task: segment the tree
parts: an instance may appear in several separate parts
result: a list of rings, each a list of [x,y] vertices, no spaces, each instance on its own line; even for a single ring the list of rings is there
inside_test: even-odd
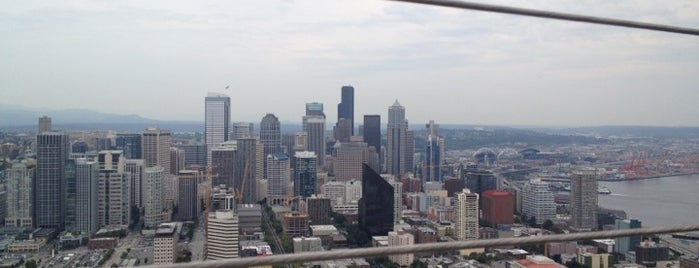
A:
[[[547,230],[551,230],[551,229],[554,225],[552,221],[549,219],[548,219],[542,224],[542,228]]]
[[[412,264],[411,262],[410,268],[428,268],[428,266],[424,263],[417,259],[416,258],[413,262]]]
[[[528,225],[533,227],[537,227],[538,225],[537,226],[537,221],[535,217],[533,215],[527,222]]]
[[[37,268],[38,266],[36,261],[34,260],[30,260],[24,263],[25,267],[26,268]]]

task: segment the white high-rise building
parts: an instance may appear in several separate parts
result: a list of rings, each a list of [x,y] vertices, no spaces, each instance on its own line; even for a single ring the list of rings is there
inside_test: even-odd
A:
[[[164,167],[150,167],[145,169],[144,174],[143,191],[144,221],[145,228],[157,228],[163,221],[163,191],[164,171]]]
[[[402,231],[392,231],[388,233],[388,246],[392,247],[393,246],[399,247],[400,246],[406,246],[414,244],[414,237],[412,234]],[[414,260],[414,254],[410,254],[390,255],[389,258],[390,261],[396,263],[402,267],[406,267],[411,265]]]
[[[527,220],[533,216],[536,220],[536,224],[542,224],[547,220],[555,219],[556,215],[556,208],[554,200],[554,194],[551,192],[547,183],[543,182],[539,179],[535,179],[526,183],[522,189],[522,212],[527,218]]]
[[[323,167],[325,163],[325,158],[326,146],[325,139],[326,121],[325,116],[315,115],[308,115],[303,117],[303,129],[307,134],[307,150],[315,153],[317,158],[317,167]]]
[[[125,172],[125,158],[122,151],[118,150],[105,150],[98,153],[99,172],[98,189],[99,194],[98,199],[98,211],[100,226],[113,225],[130,225],[130,212],[131,206],[130,194],[131,178],[130,174]]]
[[[478,210],[479,196],[475,193],[471,193],[469,189],[465,189],[460,193],[456,193],[455,216],[455,236],[458,241],[479,239],[479,208]]]
[[[154,128],[148,128],[142,132],[141,137],[142,152],[141,154],[144,161],[145,167],[159,166],[165,168],[165,173],[166,175],[170,174],[170,156],[171,134],[169,130],[166,130]]]
[[[571,177],[571,191],[570,196],[571,218],[571,227],[580,231],[591,231],[597,229],[597,219],[596,215],[598,203],[597,189],[598,171],[594,168],[583,168],[572,172]]]
[[[254,123],[240,122],[234,122],[236,123],[232,123],[232,129],[231,134],[229,140],[243,139],[247,139],[255,137],[254,136]]]
[[[289,183],[291,179],[290,158],[285,154],[271,154],[267,156],[267,199],[269,204],[274,205],[283,205],[290,194],[287,192]]]
[[[387,182],[393,187],[394,191],[394,223],[400,223],[402,220],[402,206],[403,202],[402,195],[402,182],[391,179]]]
[[[5,226],[22,227],[32,227],[32,201],[31,197],[32,189],[32,184],[34,169],[33,167],[29,167],[24,164],[17,163],[12,165],[12,167],[6,171],[7,177],[7,214],[5,220]]]
[[[208,214],[208,222],[206,234],[207,236],[207,245],[206,252],[208,260],[215,260],[237,258],[239,257],[238,244],[239,246],[239,217],[231,210],[219,210]]]
[[[207,162],[210,162],[211,158],[211,149],[228,140],[230,117],[230,97],[224,94],[216,93],[209,93],[205,99],[205,126],[204,135],[205,143],[207,146]]]
[[[75,219],[72,231],[78,231],[90,237],[98,231],[100,226],[99,223],[98,193],[99,169],[97,162],[89,161],[84,158],[79,158],[75,160],[75,211],[70,213],[74,213]]]
[[[143,183],[145,165],[143,159],[126,159],[125,166],[125,171],[131,174],[130,198],[132,205],[140,209],[143,208],[143,194],[142,190],[144,182]]]

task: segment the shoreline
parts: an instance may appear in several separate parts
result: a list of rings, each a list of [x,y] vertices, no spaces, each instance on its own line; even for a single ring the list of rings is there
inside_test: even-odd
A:
[[[690,172],[688,173],[668,174],[657,175],[647,176],[632,178],[627,178],[615,180],[613,179],[600,179],[597,181],[611,182],[615,182],[634,181],[652,179],[670,177],[677,177],[686,176],[699,175],[699,172]]]

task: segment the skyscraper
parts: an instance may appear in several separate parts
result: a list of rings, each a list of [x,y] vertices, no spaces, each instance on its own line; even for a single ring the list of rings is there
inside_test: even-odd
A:
[[[69,142],[68,135],[64,133],[54,132],[43,132],[37,136],[37,149],[36,153],[37,161],[34,184],[35,214],[34,219],[36,227],[63,229],[65,211],[64,194],[64,183],[66,162],[69,154]]]
[[[139,209],[143,208],[143,194],[144,168],[145,168],[143,159],[129,159],[127,158],[125,162],[125,172],[129,173],[131,177],[130,195],[131,205]]]
[[[383,156],[380,154],[381,150],[381,122],[380,115],[364,115],[363,131],[362,135],[365,141],[369,147],[374,147],[379,159],[379,163],[381,163]]]
[[[375,171],[371,169],[368,165],[363,164],[362,189],[362,197],[359,201],[359,210],[358,214],[360,227],[366,231],[370,236],[386,236],[388,232],[393,230],[394,220],[394,189],[390,184]]]
[[[321,116],[325,118],[324,110],[323,108],[323,104],[321,103],[314,102],[312,103],[308,103],[306,104],[305,115],[308,116]]]
[[[165,168],[165,174],[168,175],[170,170],[170,156],[171,134],[169,130],[166,130],[154,128],[148,128],[142,132],[142,155],[146,167],[159,166]]]
[[[207,260],[215,260],[237,258],[239,255],[239,250],[238,246],[239,242],[239,217],[231,210],[220,210],[208,214],[208,221],[206,235],[207,245],[206,250]]]
[[[32,217],[33,208],[32,203],[33,183],[35,169],[34,167],[19,163],[14,163],[11,168],[6,171],[7,179],[7,211],[6,218],[4,219],[5,226],[20,227],[27,227],[31,228],[33,224]]]
[[[303,152],[298,152],[294,155],[296,164],[294,168],[294,195],[299,196],[308,197],[316,193],[317,165],[317,158],[314,152],[305,151]]]
[[[272,205],[284,205],[286,198],[290,195],[287,191],[287,186],[291,179],[290,158],[285,154],[275,154],[273,155],[267,155],[267,178],[268,182],[267,195],[267,202]]]
[[[554,194],[551,192],[547,183],[543,182],[539,179],[535,179],[526,183],[522,189],[522,213],[526,216],[528,221],[532,217],[534,217],[537,224],[542,224],[547,220],[555,219],[556,215],[556,206],[554,200]]]
[[[75,171],[75,195],[73,200],[76,204],[72,207],[76,208],[74,213],[75,219],[73,227],[70,231],[77,231],[91,236],[97,232],[99,228],[98,209],[98,190],[99,170],[98,163],[90,161],[84,158],[74,159]],[[68,231],[68,226],[65,227]]]
[[[470,191],[469,189],[465,189],[460,193],[456,194],[455,215],[455,237],[459,240],[474,240],[479,238],[479,212],[478,207],[479,199],[479,195]]]
[[[307,133],[308,141],[308,150],[313,152],[317,155],[318,166],[322,167],[325,162],[325,154],[326,150],[325,133],[326,125],[325,116],[315,115],[308,115],[303,117],[303,130]]]
[[[218,186],[222,184],[226,185],[228,187],[234,187],[235,167],[235,162],[237,151],[237,140],[231,140],[223,143],[211,150],[211,164],[212,186]]]
[[[641,244],[642,236],[631,236],[629,237],[621,237],[615,238],[614,252],[622,254],[625,254],[629,251],[633,251],[637,245]],[[621,230],[641,228],[642,224],[640,220],[636,219],[617,219],[615,222],[615,230]]]
[[[341,119],[346,119],[350,122],[347,123],[349,130],[349,136],[354,136],[354,88],[350,85],[341,87],[341,101],[338,105],[338,125]]]
[[[325,225],[332,224],[330,214],[332,210],[331,202],[330,198],[319,196],[314,195],[306,199],[308,210],[310,225]]]
[[[163,209],[164,195],[163,191],[164,187],[164,168],[157,166],[155,167],[145,168],[144,173],[143,192],[144,222],[145,228],[152,229],[157,228],[163,221]]]
[[[268,113],[262,118],[260,125],[260,139],[264,146],[264,156],[271,154],[281,153],[281,137],[280,124],[278,119],[273,113]]]
[[[422,176],[423,180],[423,184],[426,182],[442,181],[441,165],[444,158],[444,150],[443,146],[444,142],[444,138],[438,135],[438,125],[431,120],[426,126],[427,128],[427,134],[425,146],[425,151]]]
[[[354,142],[339,142],[334,145],[334,154],[335,158],[334,163],[334,170],[337,181],[348,181],[352,179],[361,179],[362,173],[362,164],[366,162],[367,144],[360,141]]]
[[[598,173],[595,168],[581,168],[583,169],[574,170],[571,175],[571,191],[570,196],[571,218],[571,227],[580,231],[588,231],[595,230],[597,226],[597,219],[596,215],[597,211],[597,187]]]
[[[212,148],[223,142],[228,140],[230,119],[230,97],[224,94],[216,93],[209,93],[205,99],[205,124],[204,137],[205,143],[209,149],[207,156],[207,162],[211,160],[210,152],[210,148]]]
[[[197,186],[201,175],[199,171],[189,170],[181,170],[178,174],[178,220],[183,221],[196,220],[198,216],[199,209],[198,211]]]
[[[142,159],[141,150],[141,145],[142,147],[141,138],[141,134],[117,134],[116,141],[116,149],[124,151],[124,156],[128,159]]]
[[[406,173],[412,172],[413,168],[414,142],[414,133],[408,130],[408,122],[405,118],[405,108],[396,100],[395,102],[388,110],[389,117],[387,127],[387,173],[395,175],[402,175]]]
[[[232,129],[231,134],[229,140],[232,140],[246,138],[253,138],[254,136],[254,125],[253,123],[241,122],[236,122],[232,124]]]
[[[466,187],[472,192],[482,196],[485,191],[489,190],[493,190],[497,189],[497,179],[491,171],[479,169],[475,167],[470,167],[464,170],[462,174]]]
[[[52,131],[52,122],[51,118],[45,115],[40,117],[39,116],[38,127],[38,134],[40,134],[44,132],[47,132]]]
[[[100,226],[113,225],[130,225],[131,215],[130,211],[131,207],[130,198],[131,174],[125,172],[125,159],[122,151],[112,150],[105,150],[98,153],[99,174],[98,185],[98,214]]]
[[[234,179],[233,186],[236,191],[241,191],[242,195],[243,195],[242,204],[252,204],[258,202],[257,198],[256,185],[258,180],[262,179],[263,167],[263,162],[262,155],[263,146],[259,140],[254,138],[248,139],[237,139],[237,153],[235,159],[235,166],[234,170],[235,174]]]

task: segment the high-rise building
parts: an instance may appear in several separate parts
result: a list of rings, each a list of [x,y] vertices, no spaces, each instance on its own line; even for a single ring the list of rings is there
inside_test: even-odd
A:
[[[294,195],[299,196],[308,197],[316,193],[317,165],[317,158],[314,152],[305,151],[303,152],[298,152],[294,155],[295,161],[294,174],[293,178],[294,182]]]
[[[479,169],[474,167],[466,168],[462,174],[466,187],[472,192],[482,196],[485,191],[497,189],[497,179],[491,171]]]
[[[364,115],[363,131],[362,135],[364,140],[369,147],[374,147],[377,154],[379,158],[379,163],[382,163],[381,159],[384,157],[380,154],[381,150],[381,122],[380,115]],[[380,168],[375,170],[380,171]]]
[[[176,251],[176,247],[178,240],[178,236],[176,224],[172,224],[166,225],[164,224],[157,227],[153,241],[153,264],[157,266],[163,264],[173,264],[175,261],[177,256]]]
[[[229,140],[241,139],[248,138],[253,138],[254,136],[254,123],[242,122],[234,122],[236,123],[232,123],[232,129],[231,134]]]
[[[513,224],[514,220],[513,218],[514,212],[514,195],[510,192],[499,190],[489,190],[482,193],[482,213],[483,219],[489,223],[494,225],[509,224]]]
[[[402,175],[413,171],[414,139],[414,133],[408,130],[408,122],[405,118],[405,108],[396,100],[394,104],[389,107],[388,112],[389,115],[387,127],[387,153],[386,157],[387,165],[386,169],[388,174],[398,175]]]
[[[310,225],[327,225],[332,224],[331,219],[331,214],[332,209],[331,202],[330,198],[319,196],[312,196],[308,198],[307,197],[306,201],[308,209],[308,213],[310,222]]]
[[[351,120],[346,118],[340,118],[336,124],[333,128],[333,138],[338,142],[347,142],[350,140],[351,134],[351,129],[352,127]]]
[[[237,151],[237,140],[231,140],[223,143],[214,148],[211,149],[211,168],[212,184],[213,186],[224,185],[231,187],[235,186],[234,185],[236,157]]]
[[[398,181],[392,176],[385,176],[387,177],[382,176],[393,188],[393,196],[394,200],[393,205],[394,218],[393,216],[394,223],[400,223],[402,220],[402,188],[403,190],[402,182]]]
[[[130,211],[131,207],[130,198],[131,174],[125,172],[125,159],[123,156],[123,151],[111,150],[99,151],[97,159],[99,167],[98,192],[98,214],[100,226],[113,225],[130,225],[131,215]]]
[[[456,203],[454,208],[455,212],[454,220],[455,222],[455,228],[454,232],[456,240],[472,240],[479,239],[479,211],[478,207],[479,199],[479,195],[470,191],[469,189],[465,189],[460,193],[456,194]]]
[[[175,146],[185,151],[185,167],[188,168],[196,166],[201,167],[205,166],[207,163],[207,146],[204,144],[179,144]]]
[[[281,136],[280,123],[277,117],[271,113],[267,113],[262,119],[260,125],[260,139],[263,144],[264,148],[264,156],[266,157],[267,155],[281,153]]]
[[[354,135],[354,86],[342,86],[341,91],[341,101],[338,105],[338,125],[341,119],[346,119],[350,122],[346,123],[349,127],[349,133],[348,137]]]
[[[326,125],[325,116],[315,115],[308,115],[303,117],[303,130],[307,133],[308,147],[307,145],[308,150],[315,153],[317,157],[318,161],[318,166],[322,167],[325,162],[326,146],[325,137],[325,133]]]
[[[201,176],[200,171],[188,170],[181,170],[178,174],[178,220],[183,221],[196,220],[198,217],[198,197],[197,186]]]
[[[207,242],[206,255],[208,260],[216,260],[236,258],[239,258],[239,219],[233,210],[217,210],[217,211],[209,213],[206,235]]]
[[[66,217],[66,230],[73,232],[78,232],[85,234],[89,237],[96,233],[100,227],[98,215],[98,191],[99,169],[98,163],[90,161],[84,158],[79,158],[68,162],[75,169],[66,178],[66,200],[67,204]],[[73,208],[72,212],[67,208]]]
[[[48,132],[52,131],[52,122],[51,118],[45,115],[44,115],[40,117],[39,116],[38,125],[38,134],[40,134],[44,132]]]
[[[408,232],[402,231],[392,231],[388,233],[388,246],[393,247],[397,247],[413,245],[415,242],[414,236]],[[389,258],[390,261],[399,265],[402,267],[408,267],[413,263],[414,259],[414,254],[410,253],[411,254],[390,255]]]
[[[325,118],[324,110],[323,108],[323,104],[321,103],[314,102],[312,103],[308,103],[306,104],[305,115],[308,116],[321,116]]]
[[[441,165],[444,160],[444,150],[443,146],[445,142],[443,137],[439,136],[438,129],[438,125],[432,120],[426,125],[427,129],[427,138],[426,136],[422,179],[423,177],[423,184],[426,182],[442,181],[442,169]]]
[[[554,194],[551,192],[547,183],[543,182],[539,179],[535,179],[526,183],[522,189],[522,213],[526,216],[528,221],[532,217],[534,217],[537,224],[542,224],[547,220],[553,220],[556,216],[556,206],[554,200]]]
[[[289,155],[293,155],[293,150],[296,137],[295,134],[285,133],[286,134],[282,134],[281,144],[281,153],[283,153]]]
[[[143,159],[129,159],[127,158],[125,162],[125,171],[130,174],[131,178],[130,195],[131,205],[140,210],[143,206],[143,198],[144,170],[145,167]]]
[[[7,200],[7,214],[4,220],[5,226],[20,227],[27,227],[31,228],[33,224],[32,217],[32,203],[33,183],[35,169],[34,167],[19,163],[14,163],[10,169],[6,170]]]
[[[273,155],[267,155],[267,180],[268,184],[267,193],[267,202],[272,205],[283,205],[289,195],[287,191],[288,184],[291,180],[290,158],[285,154],[275,154]]]
[[[83,141],[75,141],[71,146],[71,153],[82,153],[82,154],[86,153],[89,149],[89,147],[87,143]],[[140,146],[139,148],[139,153],[140,151]]]
[[[207,156],[207,162],[211,160],[210,150],[220,144],[228,140],[230,119],[230,97],[224,94],[216,93],[209,93],[205,99],[205,122],[204,137],[205,143],[209,149]]]
[[[132,134],[126,133],[128,134],[117,134],[116,139],[116,149],[124,151],[124,156],[128,159],[142,159],[141,150],[142,143],[141,140],[142,139],[141,134]]]
[[[235,166],[234,170],[235,174],[233,184],[234,189],[241,192],[243,196],[242,201],[243,204],[250,204],[258,202],[256,189],[257,181],[262,179],[263,170],[262,147],[263,146],[258,139],[253,138],[251,139],[237,139],[237,153],[235,159]]]
[[[143,189],[144,222],[145,228],[152,229],[157,228],[163,221],[163,209],[164,195],[163,191],[164,181],[164,168],[157,166],[155,167],[145,168],[144,172]]]
[[[362,164],[367,163],[366,156],[368,148],[366,143],[359,141],[354,141],[352,142],[338,142],[335,144],[333,153],[335,158],[334,161],[334,168],[333,168],[337,181],[347,181],[353,179],[360,179],[362,175]]]
[[[66,161],[68,160],[69,150],[69,142],[68,135],[64,133],[54,132],[43,132],[37,136],[37,149],[36,153],[37,161],[34,184],[34,221],[36,227],[63,229],[65,211],[64,194],[64,185]]]
[[[629,251],[633,251],[636,246],[640,244],[642,240],[642,236],[629,236],[625,237],[621,237],[615,238],[614,252],[622,254],[625,254]],[[617,219],[615,222],[615,230],[621,230],[641,228],[643,223],[637,219]]]
[[[170,170],[170,174],[176,174],[181,170],[185,170],[185,154],[184,150],[174,147],[170,147],[170,164],[169,168]]]
[[[170,174],[170,157],[171,135],[170,131],[156,128],[148,128],[142,132],[142,155],[146,167],[160,166],[164,168],[166,175]]]
[[[571,175],[571,191],[570,196],[571,218],[571,227],[580,231],[588,231],[595,230],[597,226],[597,187],[598,173],[595,168],[581,168],[583,169],[574,170]]]
[[[394,220],[395,216],[394,211],[394,191],[393,186],[367,165],[363,164],[362,187],[362,197],[359,201],[359,210],[358,214],[360,227],[366,231],[370,236],[386,236],[388,232],[393,230]]]

